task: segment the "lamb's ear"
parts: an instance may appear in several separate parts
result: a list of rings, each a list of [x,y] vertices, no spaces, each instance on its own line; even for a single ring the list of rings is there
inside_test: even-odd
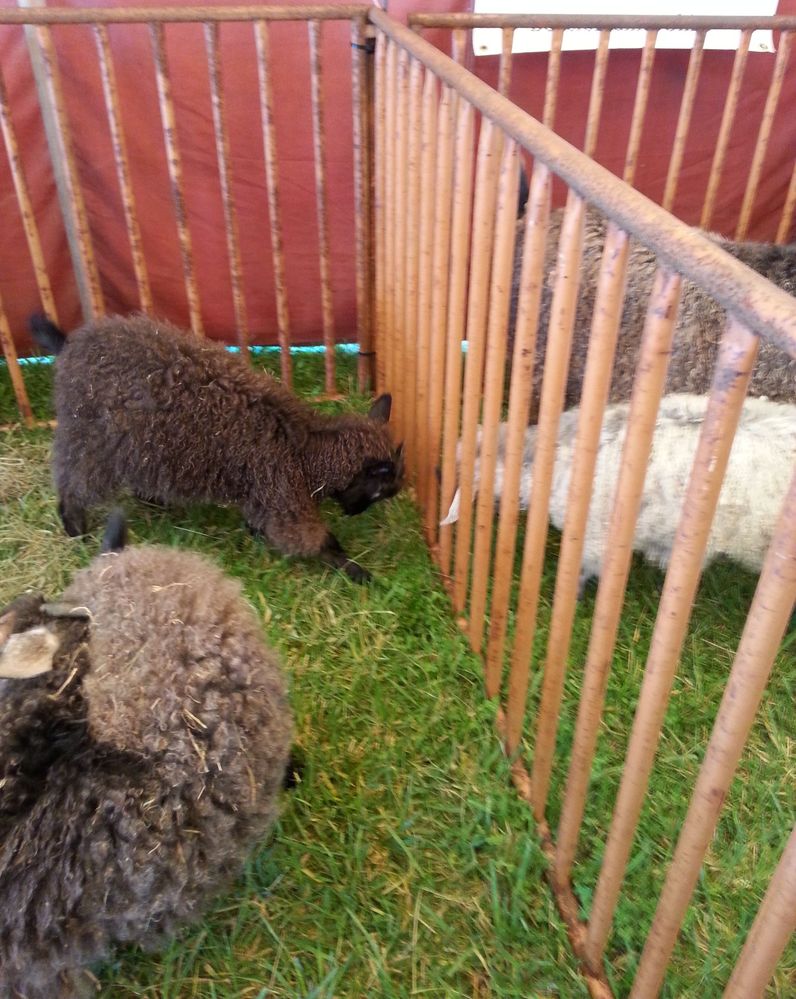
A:
[[[381,423],[388,423],[391,411],[392,399],[390,394],[383,394],[376,399],[371,408],[368,414],[369,418]]]
[[[60,644],[58,637],[47,629],[42,627],[36,627],[25,631],[12,634],[5,643],[0,651],[0,678],[24,679],[34,677],[52,670],[54,658]]]

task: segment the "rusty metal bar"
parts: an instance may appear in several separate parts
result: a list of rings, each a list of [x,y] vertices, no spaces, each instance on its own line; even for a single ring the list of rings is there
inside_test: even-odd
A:
[[[631,999],[641,999],[658,993],[681,924],[698,878],[704,855],[715,832],[719,816],[767,683],[796,599],[796,476],[794,472],[788,495],[779,518],[717,715],[691,800],[631,991]],[[738,347],[753,334],[741,329],[738,333]],[[773,943],[782,939],[782,927],[773,927]],[[768,959],[762,950],[759,955],[765,968]],[[792,925],[794,908],[792,896],[790,908]],[[756,993],[752,990],[741,994],[751,997]]]
[[[467,308],[467,342],[461,436],[461,459],[459,473],[459,485],[461,492],[460,510],[456,533],[453,600],[454,608],[460,612],[464,609],[469,581],[474,490],[473,483],[478,423],[481,401],[494,227],[500,133],[489,119],[481,121],[474,197],[472,247]]]
[[[722,999],[750,999],[763,996],[765,989],[790,938],[796,930],[796,827],[794,827],[742,950]]]
[[[392,419],[394,432],[403,440],[407,429],[407,418],[404,392],[405,360],[402,356],[406,322],[405,314],[407,273],[406,247],[407,243],[409,114],[409,54],[398,46],[397,81],[396,138],[394,150],[396,175],[395,202],[395,224],[393,232],[395,273],[394,315],[391,337],[394,341],[393,392],[394,406]]]
[[[450,88],[443,85],[438,112],[438,124],[434,205],[431,307],[429,374],[428,437],[428,455],[424,528],[432,545],[438,540],[438,521],[439,493],[437,471],[440,463],[445,370],[446,324],[448,309],[448,287],[451,259],[451,237],[454,122],[456,114],[456,99]]]
[[[385,387],[393,393],[394,404],[391,425],[396,433],[399,414],[396,397],[397,381],[395,374],[395,356],[397,336],[396,316],[397,280],[396,235],[398,225],[397,212],[398,172],[397,128],[398,116],[398,46],[389,40],[385,57],[385,134],[384,138],[385,152],[385,222],[386,230],[384,234],[385,265],[384,284],[385,304],[384,309],[385,339]]]
[[[387,211],[386,194],[387,174],[386,151],[386,51],[387,41],[380,33],[375,40],[374,96],[375,100],[374,119],[374,181],[373,185],[374,203],[374,237],[376,257],[373,318],[374,322],[375,386],[377,392],[384,391],[386,383],[386,341],[389,334],[386,322],[386,253]]]
[[[742,32],[735,55],[720,126],[710,171],[708,185],[699,226],[704,229],[708,228],[712,217],[717,193],[721,178],[736,111],[752,33],[749,29]]]
[[[430,71],[424,78],[422,97],[420,162],[418,174],[421,182],[419,194],[419,241],[416,322],[416,393],[414,410],[417,472],[416,487],[421,507],[427,503],[428,464],[429,460],[429,393],[434,232],[435,172],[437,149],[437,80]]]
[[[667,210],[671,210],[675,199],[686,142],[691,121],[692,112],[702,64],[706,32],[702,30],[697,32],[690,54],[688,68],[676,128],[674,142],[667,175],[662,205]]]
[[[638,155],[645,119],[655,55],[655,45],[657,37],[657,30],[647,30],[641,58],[634,104],[623,175],[623,180],[629,184],[633,184],[637,165]]]
[[[782,245],[788,243],[790,230],[796,205],[796,161],[794,164],[782,214],[776,236],[775,243]]]
[[[609,900],[625,870],[652,766],[662,724],[686,632],[701,571],[702,561],[726,465],[758,346],[758,338],[731,318],[721,342],[714,380],[660,601],[623,772],[604,856],[602,877],[606,886],[605,895]],[[562,873],[569,868],[563,856],[560,868]]]
[[[502,32],[502,43],[499,67],[498,86],[498,92],[506,97],[509,93],[511,80],[512,64],[512,51],[514,30],[511,28],[505,28]]]
[[[553,30],[547,68],[542,121],[546,127],[553,129],[557,102],[557,94],[560,75],[561,54],[563,38],[563,28]]]
[[[122,124],[121,110],[107,27],[96,23],[93,28],[97,49],[106,109],[111,136],[115,163],[141,309],[150,314],[154,311],[154,307],[137,214],[135,197],[132,185],[126,141]]]
[[[422,84],[423,68],[417,60],[410,60],[409,75],[409,95],[406,209],[406,237],[403,249],[405,260],[405,298],[403,306],[403,334],[402,338],[404,434],[406,443],[406,466],[410,475],[416,475],[420,458],[417,447],[416,432],[417,425],[416,404],[418,366],[417,324],[418,312],[419,266],[421,164],[422,120]]]
[[[509,399],[509,412],[505,440],[504,473],[496,547],[485,673],[486,696],[495,698],[500,690],[519,513],[519,497],[523,450],[532,394],[537,330],[544,277],[544,266],[552,183],[549,168],[538,162],[534,167],[526,212],[526,220]]]
[[[516,143],[504,139],[504,149],[501,161],[495,223],[487,333],[487,351],[479,460],[480,482],[476,515],[469,617],[469,637],[471,648],[478,653],[482,648],[494,520],[494,488],[500,415],[504,386],[508,320],[516,233],[517,197],[519,177],[519,163]]]
[[[267,23],[261,19],[254,23],[254,30],[257,58],[260,108],[264,148],[264,155],[269,213],[269,223],[274,276],[278,337],[280,349],[280,371],[282,383],[288,387],[292,386],[292,361],[290,353],[291,335],[286,285],[279,191],[278,160],[273,109],[273,96],[270,72],[270,42]]]
[[[592,763],[633,550],[633,541],[658,409],[666,378],[681,289],[681,278],[672,272],[659,270],[656,274],[646,316],[627,424],[627,432],[616,489],[616,495],[609,533],[611,543],[606,550],[602,574],[598,588],[586,661],[575,736],[577,752],[587,772]],[[616,872],[606,863],[602,867],[591,911],[585,948],[591,966],[599,965],[610,930],[621,881],[621,871]]]
[[[308,26],[310,57],[312,121],[315,174],[316,206],[318,230],[321,294],[323,325],[325,392],[327,396],[334,396],[336,392],[334,315],[331,284],[331,270],[328,229],[325,157],[324,107],[322,88],[321,25],[320,20],[310,20]]]
[[[506,752],[512,756],[519,748],[525,714],[531,655],[537,617],[559,420],[563,407],[580,279],[584,234],[584,201],[570,190],[560,232],[554,290],[551,304],[544,372],[534,454],[533,485],[527,518],[520,584],[516,613],[516,627],[510,668],[506,726]]]
[[[0,24],[28,24],[35,25],[115,23],[182,23],[240,21],[280,21],[347,20],[367,16],[369,9],[367,4],[350,5],[277,5],[271,6],[249,5],[222,7],[218,6],[170,7],[140,7],[50,8],[28,11],[9,9],[0,10]]]
[[[31,429],[34,425],[34,421],[31,407],[24,380],[22,376],[14,342],[2,300],[0,300],[0,346],[6,359],[8,370],[20,415],[26,427]]]
[[[371,95],[368,85],[368,56],[365,32],[365,23],[362,18],[352,21],[351,30],[354,169],[354,198],[356,265],[357,335],[359,350],[357,368],[358,391],[363,392],[373,383],[375,371],[373,362],[374,348],[373,329],[374,325],[373,291],[370,276],[370,250],[372,237],[371,198],[372,187],[370,174],[369,111],[368,105]]]
[[[20,212],[41,301],[45,312],[54,322],[58,322],[57,313],[51,285],[47,271],[38,230],[23,169],[15,130],[13,125],[7,93],[2,74],[0,74],[0,122]]]
[[[184,200],[182,168],[176,129],[176,121],[165,47],[165,36],[163,23],[150,23],[150,30],[154,53],[160,112],[166,148],[172,195],[180,246],[183,272],[192,330],[198,335],[204,334],[197,283],[194,268],[192,243]]]
[[[735,236],[736,240],[741,240],[746,237],[771,132],[788,63],[792,35],[786,32],[781,35],[772,77],[764,109],[749,175],[741,208],[739,220]]]
[[[213,121],[220,183],[225,223],[225,230],[238,344],[248,356],[249,332],[242,277],[242,270],[237,217],[232,189],[230,163],[229,138],[224,109],[224,95],[220,63],[218,23],[206,22],[204,26],[208,63]]]
[[[463,12],[459,13],[410,13],[407,20],[411,27],[470,29],[476,28],[591,29],[607,30],[618,29],[643,29],[664,30],[670,29],[699,30],[723,29],[752,30],[796,30],[796,16],[790,15],[759,17],[732,16],[728,17],[679,15],[673,16],[622,15],[514,14],[476,14]]]
[[[595,55],[595,62],[591,88],[583,150],[586,155],[593,156],[598,134],[605,87],[605,80],[609,53],[610,31],[602,30],[600,34]]]
[[[730,256],[716,244],[676,219],[578,150],[480,81],[412,31],[393,21],[380,9],[372,7],[369,16],[378,28],[435,73],[532,155],[545,163],[580,196],[609,216],[623,229],[649,247],[666,266],[674,267],[685,277],[698,284],[722,306],[790,355],[796,358],[795,307],[792,297]]]
[[[457,477],[456,458],[462,391],[462,342],[464,334],[467,287],[467,275],[471,236],[471,212],[472,208],[474,119],[472,106],[467,101],[458,101],[454,162],[455,166],[452,225],[450,246],[451,252],[449,298],[448,304],[443,429],[443,448],[440,495],[440,513],[444,516],[453,498]],[[439,559],[441,570],[446,576],[450,573],[452,549],[452,526],[447,524],[439,530]]]
[[[104,305],[100,279],[93,248],[85,204],[79,178],[70,128],[67,117],[56,53],[50,29],[44,25],[26,29],[26,35],[57,191],[74,273],[84,318],[95,318],[103,313]],[[17,12],[32,15],[39,11],[27,10]]]
[[[624,297],[629,244],[627,233],[609,223],[599,272],[579,412],[577,435],[574,448],[563,535],[558,563],[550,629],[543,672],[543,684],[536,729],[532,782],[535,815],[544,815],[554,752],[561,698],[575,612],[588,513],[598,452],[604,410],[607,402]]]

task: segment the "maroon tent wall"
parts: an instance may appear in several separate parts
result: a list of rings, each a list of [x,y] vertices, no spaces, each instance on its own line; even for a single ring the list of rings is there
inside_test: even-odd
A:
[[[204,323],[209,336],[234,340],[234,317],[211,113],[206,55],[201,25],[175,25],[165,29],[185,181],[185,195]],[[306,24],[273,24],[271,30],[277,137],[291,330],[295,342],[319,342],[321,322]],[[187,326],[188,313],[158,107],[150,36],[146,25],[112,25],[109,29],[144,247],[157,311]],[[91,28],[84,25],[53,28],[67,109],[107,310],[124,312],[138,307],[138,301]],[[255,52],[251,25],[221,25],[222,65],[247,308],[252,342],[275,343],[276,321]],[[346,21],[323,24],[324,86],[330,234],[336,335],[342,340],[353,339],[355,313],[350,28]],[[0,28],[0,62],[61,323],[68,329],[80,323],[81,312],[22,28]],[[706,52],[675,213],[692,223],[698,219],[733,53]],[[28,347],[25,318],[40,305],[7,160],[0,153],[0,204],[4,231],[0,251],[0,293],[21,351]],[[636,185],[655,199],[661,196],[689,53],[658,51],[650,101],[655,126],[645,130]],[[771,72],[773,55],[751,54],[714,222],[716,230],[730,232],[736,219]],[[792,56],[749,234],[754,238],[772,238],[790,176],[796,144],[796,55]],[[638,51],[612,51],[596,159],[621,173],[639,57]],[[593,55],[567,52],[563,60],[556,129],[576,145],[582,141]],[[541,110],[547,57],[531,54],[516,56],[511,98],[537,116]],[[451,11],[468,9],[465,0],[427,2],[392,0],[388,12],[402,21],[410,10]],[[485,80],[495,83],[496,59],[475,59],[469,54],[469,66]],[[439,30],[425,35],[445,49],[450,33]],[[94,6],[85,0],[58,0],[50,6]],[[780,13],[796,13],[796,0],[781,0]],[[152,0],[139,0],[139,6],[155,6]]]

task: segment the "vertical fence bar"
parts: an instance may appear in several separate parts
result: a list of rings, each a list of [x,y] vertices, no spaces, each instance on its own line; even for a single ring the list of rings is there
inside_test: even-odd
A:
[[[587,521],[604,411],[608,396],[624,296],[629,243],[628,234],[609,223],[597,283],[597,288],[583,383],[563,534],[558,562],[550,629],[544,666],[542,692],[537,721],[532,776],[534,814],[544,815],[551,770],[565,670],[574,619]]]
[[[504,136],[498,192],[488,320],[486,369],[484,377],[484,404],[479,452],[479,484],[475,523],[475,538],[473,548],[473,580],[470,595],[470,647],[480,653],[483,639],[487,589],[495,512],[494,482],[497,463],[498,435],[506,365],[506,327],[508,323],[514,251],[517,235],[517,189],[519,185],[519,160],[516,143]]]
[[[357,371],[358,388],[361,393],[372,384],[374,375],[373,354],[373,307],[370,274],[370,249],[372,239],[370,158],[368,117],[368,55],[364,18],[355,18],[351,24],[353,129],[354,159],[354,193],[356,268],[357,336],[359,348]]]
[[[757,338],[734,320],[730,319],[721,342],[711,393],[661,597],[616,803],[603,860],[604,877],[608,882],[621,881],[625,870],[656,750],[659,736],[701,572],[701,564],[729,454],[758,347]],[[567,822],[576,825],[577,811],[571,807]]]
[[[770,674],[796,599],[796,481],[795,473],[769,549],[715,722],[696,784],[632,988],[631,999],[640,999],[658,993],[681,924],[697,881],[705,852],[715,831],[719,816]]]
[[[532,393],[537,330],[544,277],[545,249],[551,197],[551,178],[549,169],[538,160],[534,167],[528,202],[509,397],[509,412],[505,438],[504,473],[497,538],[486,660],[486,691],[488,698],[496,697],[500,689],[519,512],[519,495],[523,453]]]
[[[224,95],[220,64],[219,39],[219,24],[215,22],[205,22],[204,30],[207,53],[213,119],[219,176],[225,223],[225,230],[238,344],[248,357],[249,335],[247,315],[243,288],[238,226],[231,181],[229,138],[224,109]]]
[[[500,413],[504,389],[508,315],[517,227],[516,221],[519,173],[519,161],[516,143],[503,136],[504,149],[500,170],[491,276],[487,338],[488,347],[484,383],[484,397],[479,457],[480,483],[476,516],[469,621],[469,640],[474,651],[480,652],[482,646],[495,512],[494,507],[494,482],[496,467]]]
[[[409,96],[406,223],[406,238],[403,250],[405,257],[405,298],[403,306],[403,363],[404,433],[406,444],[406,466],[411,476],[416,474],[420,457],[415,436],[417,427],[416,408],[418,365],[419,360],[417,339],[418,331],[419,252],[420,232],[420,184],[422,129],[422,97],[423,67],[416,59],[410,59],[409,80]]]
[[[632,186],[635,176],[639,150],[645,119],[654,62],[657,30],[647,30],[645,38],[645,42],[642,52],[625,162],[623,175],[623,179]]]
[[[292,362],[290,352],[291,334],[286,286],[279,192],[278,160],[273,109],[273,98],[270,71],[270,42],[267,23],[261,20],[255,22],[254,27],[258,72],[259,99],[264,148],[264,156],[269,212],[270,234],[273,263],[278,335],[280,349],[280,373],[283,384],[289,388],[292,383]]]
[[[557,101],[558,88],[560,76],[561,54],[564,31],[560,29],[554,29],[552,33],[550,50],[548,60],[543,111],[543,124],[552,129],[554,125]]]
[[[781,218],[775,239],[776,243],[781,245],[786,244],[789,240],[789,235],[794,213],[794,208],[796,208],[796,161],[794,164]]]
[[[404,393],[405,359],[402,355],[404,342],[407,269],[406,264],[408,188],[409,104],[409,56],[405,49],[398,49],[396,130],[395,157],[396,161],[395,216],[396,224],[393,231],[395,274],[394,314],[392,332],[394,343],[393,393],[395,403],[393,419],[395,425],[395,431],[402,440],[405,436],[408,427]]]
[[[17,139],[11,116],[6,89],[2,74],[0,74],[0,122],[19,208],[41,301],[45,312],[54,322],[58,322],[57,313],[51,285],[47,271],[37,226],[21,161]]]
[[[452,33],[452,45],[451,56],[454,61],[462,65],[464,64],[466,50],[467,40],[469,32],[465,29],[454,29]]]
[[[705,199],[699,224],[702,229],[708,228],[712,217],[716,197],[721,179],[728,146],[737,106],[752,33],[750,30],[744,30],[741,34],[738,47],[735,54],[731,76],[727,91],[719,132],[713,156]]]
[[[160,112],[166,148],[172,195],[178,233],[186,292],[192,329],[198,335],[204,335],[197,283],[194,268],[192,244],[184,200],[182,168],[176,129],[176,122],[166,55],[164,27],[162,21],[150,25],[155,63]]]
[[[451,256],[452,185],[453,169],[453,127],[457,104],[455,94],[449,86],[443,86],[439,105],[434,206],[432,298],[430,336],[428,430],[428,460],[426,489],[425,528],[430,544],[435,545],[438,539],[438,522],[439,492],[437,474],[440,460],[445,369],[446,321],[448,313],[448,286]]]
[[[467,324],[467,345],[462,420],[461,463],[459,473],[459,487],[461,491],[460,510],[456,533],[453,604],[457,612],[464,609],[469,580],[474,488],[473,480],[483,377],[487,312],[489,304],[490,275],[495,216],[496,188],[500,136],[495,125],[489,119],[481,121],[473,214],[472,251],[468,295]]]
[[[31,428],[34,424],[32,410],[24,381],[18,361],[16,350],[5,310],[0,298],[0,346],[6,359],[9,375],[15,395],[19,412],[26,427]]]
[[[375,388],[378,393],[384,391],[386,383],[386,341],[388,334],[385,316],[386,300],[386,248],[385,244],[387,199],[386,195],[387,169],[385,146],[386,140],[386,37],[379,32],[376,38],[374,85],[375,106],[374,115],[374,175],[373,192],[375,200],[374,209],[374,240],[376,257],[373,319],[375,342]]]
[[[788,63],[792,34],[784,31],[780,37],[779,46],[769,89],[764,109],[749,175],[745,191],[735,236],[736,240],[741,240],[746,237],[775,115]]]
[[[516,628],[511,658],[506,716],[506,752],[512,756],[519,747],[525,714],[531,655],[537,617],[559,420],[563,407],[580,279],[584,232],[584,201],[570,190],[560,232],[553,297],[551,303],[546,354],[534,454],[533,486],[527,518],[516,619]]]
[[[609,532],[611,543],[607,548],[596,598],[575,735],[577,754],[587,772],[593,758],[633,551],[633,542],[659,405],[667,374],[681,288],[680,276],[660,269],[656,274],[646,316],[627,424],[628,428],[616,489],[616,495]],[[592,967],[598,967],[610,930],[621,877],[603,864],[590,915],[585,951]]]
[[[310,56],[312,120],[315,171],[316,206],[318,227],[320,272],[324,346],[325,394],[333,397],[336,393],[334,316],[331,285],[331,272],[328,229],[325,159],[324,106],[323,100],[321,47],[322,35],[321,22],[312,19],[308,24]]]
[[[443,427],[443,452],[440,497],[441,505],[440,512],[446,511],[452,500],[456,481],[456,457],[462,388],[462,343],[465,327],[465,317],[473,180],[473,164],[474,118],[472,105],[461,99],[458,105],[454,162],[455,166],[448,312]],[[439,530],[439,557],[441,570],[446,575],[450,574],[452,549],[452,527],[448,524]]]
[[[725,999],[755,999],[762,997],[790,937],[796,930],[796,827],[794,827],[753,924],[722,998]]]
[[[434,222],[435,184],[435,164],[437,152],[437,80],[431,72],[427,70],[422,93],[421,138],[419,173],[421,184],[419,195],[419,265],[416,322],[417,335],[416,342],[417,369],[415,419],[417,478],[416,487],[421,506],[427,502],[427,492],[429,453],[429,376],[431,333]]]
[[[690,57],[676,128],[672,152],[668,169],[662,206],[666,211],[671,211],[676,194],[684,152],[692,115],[694,102],[702,63],[706,31],[700,30],[696,34]]]
[[[609,52],[610,30],[600,30],[595,57],[595,63],[591,88],[583,150],[587,156],[593,156],[596,144],[604,95],[605,83]]]
[[[385,303],[384,312],[385,334],[385,386],[393,395],[394,402],[391,423],[394,432],[398,433],[398,420],[401,408],[397,405],[397,380],[395,372],[395,358],[397,334],[396,315],[397,281],[396,234],[398,223],[397,214],[398,166],[397,131],[398,123],[398,49],[394,42],[388,40],[385,61],[385,199],[386,203],[384,243],[385,261]]]
[[[76,163],[70,128],[68,123],[54,43],[49,26],[27,26],[25,31],[50,153],[52,166],[82,310],[86,319],[97,317],[105,311],[99,273],[93,249],[86,209]],[[24,2],[21,6],[39,6],[35,3]]]
[[[501,51],[499,68],[498,91],[501,95],[508,96],[510,88],[512,67],[512,55],[514,28],[503,28],[501,35]]]
[[[132,185],[126,141],[123,129],[116,77],[111,52],[107,27],[97,23],[93,27],[97,49],[107,116],[112,142],[115,163],[141,309],[150,315],[154,308],[136,209],[136,204]]]

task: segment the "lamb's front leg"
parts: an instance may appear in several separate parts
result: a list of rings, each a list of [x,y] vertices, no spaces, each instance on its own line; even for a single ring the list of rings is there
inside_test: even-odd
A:
[[[289,511],[278,512],[271,510],[265,510],[255,505],[248,505],[244,511],[250,530],[261,535],[276,549],[286,555],[305,557],[317,557],[327,564],[343,571],[356,583],[366,583],[372,578],[369,572],[347,556],[339,541],[328,529],[322,520],[316,506],[309,498],[306,504],[297,503],[294,497]]]

